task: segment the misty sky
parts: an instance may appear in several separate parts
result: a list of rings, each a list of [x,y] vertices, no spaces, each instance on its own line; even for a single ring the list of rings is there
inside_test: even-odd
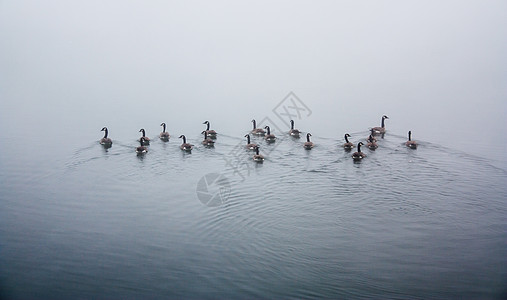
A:
[[[235,135],[249,129],[251,119],[267,117],[274,106],[292,90],[314,113],[299,123],[297,127],[314,135],[340,139],[345,132],[359,132],[378,125],[383,114],[390,115],[388,129],[395,134],[404,135],[411,129],[415,138],[444,145],[478,155],[486,154],[506,167],[507,140],[504,132],[507,103],[507,1],[22,1],[0,0],[0,126],[18,136],[35,126],[39,132],[55,131],[58,127],[79,127],[81,139],[99,139],[99,129],[107,124],[119,139],[130,139],[142,126],[158,132],[160,122],[167,122],[169,132],[198,132],[204,120],[211,120],[216,130]]]

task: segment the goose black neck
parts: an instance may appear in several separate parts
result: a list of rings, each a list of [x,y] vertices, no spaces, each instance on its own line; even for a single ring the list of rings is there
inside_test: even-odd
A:
[[[349,143],[348,137],[346,134],[344,137],[346,142]]]
[[[182,136],[183,142],[184,145],[186,142],[186,137],[184,136]]]
[[[411,131],[409,131],[408,134],[408,140],[411,141]]]
[[[254,120],[252,120],[253,125],[253,129],[256,129],[256,121]]]
[[[207,133],[208,132],[204,131],[204,140],[207,140]]]
[[[167,131],[166,130],[166,124],[164,123],[162,124],[163,128],[163,132]]]
[[[358,144],[357,147],[357,151],[360,152],[362,151],[360,149],[361,145],[362,144]]]
[[[257,147],[255,148],[256,152],[256,155],[259,155],[259,148]]]
[[[145,131],[146,130],[142,129],[141,128],[142,136],[145,137]]]
[[[385,119],[383,116],[381,122],[381,127],[384,128],[385,126]]]
[[[307,142],[310,142],[310,134],[307,134]]]
[[[108,130],[109,129],[105,128],[104,138],[107,138],[108,136]]]
[[[140,141],[140,145],[143,146],[144,146],[144,138],[141,138]]]
[[[247,144],[250,144],[250,136],[249,135],[245,136],[247,137]]]
[[[291,130],[295,129],[294,128],[294,121],[292,120],[290,121],[291,125]]]
[[[210,130],[210,123],[208,122],[205,124],[207,125],[207,129],[205,130]]]
[[[271,127],[267,126],[266,125],[267,135],[270,135],[270,128]]]

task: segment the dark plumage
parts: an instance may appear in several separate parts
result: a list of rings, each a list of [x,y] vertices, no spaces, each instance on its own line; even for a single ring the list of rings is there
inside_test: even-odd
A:
[[[246,148],[250,150],[255,150],[255,147],[259,146],[258,145],[254,143],[251,143],[250,137],[249,134],[247,134],[244,136],[248,139],[247,140]]]
[[[343,148],[347,151],[350,151],[355,147],[353,143],[349,142],[348,137],[351,137],[350,134],[346,133],[344,136],[344,138],[346,142],[346,143],[343,144]]]
[[[265,133],[264,129],[260,128],[256,128],[256,122],[254,118],[251,122],[253,123],[253,128],[251,132],[251,133],[255,135],[259,135],[261,136],[265,135]]]
[[[384,134],[386,132],[385,125],[385,119],[389,119],[388,116],[384,115],[383,114],[381,121],[381,126],[379,127],[374,127],[371,129],[373,134],[373,135]]]
[[[311,133],[307,133],[307,142],[305,142],[303,146],[304,146],[305,149],[310,150],[314,147],[314,143],[310,141],[310,136],[312,136]]]
[[[214,147],[214,143],[215,143],[212,139],[208,138],[208,134],[206,130],[204,131],[202,131],[201,134],[204,134],[204,138],[202,142],[203,145],[207,147]]]
[[[408,147],[412,149],[416,149],[417,148],[417,144],[416,141],[411,140],[411,131],[408,131],[408,141],[404,144]]]
[[[169,140],[170,136],[171,135],[167,132],[166,131],[166,125],[165,123],[161,123],[160,126],[163,126],[163,130],[160,134],[159,136],[160,138],[161,139],[165,141]]]
[[[276,138],[274,134],[271,134],[270,129],[270,127],[269,126],[265,126],[266,131],[267,129],[267,134],[265,136],[265,140],[270,143],[275,142]]]
[[[370,129],[370,134],[368,138],[367,139],[367,140],[371,139],[373,142],[377,142],[377,139],[375,137],[375,131],[372,127],[372,129]]]
[[[256,153],[257,154],[253,155],[253,160],[257,162],[262,162],[264,161],[264,157],[260,154],[259,153],[259,146],[256,146],[255,149]]]
[[[206,122],[202,123],[207,125],[206,132],[207,136],[212,139],[216,139],[217,133],[215,130],[210,130],[210,122],[208,121],[204,121]]]
[[[104,127],[100,130],[103,131],[104,131],[104,137],[100,140],[100,144],[104,146],[105,147],[111,146],[112,145],[112,141],[109,137],[108,139],[108,131],[107,127]]]
[[[294,121],[292,120],[290,120],[291,128],[289,131],[289,135],[296,138],[299,138],[300,136],[301,131],[297,130],[299,129],[294,129]]]
[[[150,138],[146,137],[146,134],[144,129],[143,128],[138,131],[141,132],[142,132],[142,136],[144,139],[144,144],[149,144],[150,142]]]
[[[355,160],[360,160],[366,157],[366,156],[367,155],[360,151],[360,146],[365,145],[361,142],[360,141],[357,145],[357,149],[358,151],[352,154],[352,158]]]
[[[193,145],[189,143],[186,142],[186,137],[184,135],[180,135],[182,136],[178,137],[183,139],[183,143],[180,145],[180,149],[184,151],[191,151],[193,149]]]
[[[369,142],[365,145],[371,150],[374,150],[378,148],[378,146],[376,142],[374,141],[376,141],[371,134],[367,140]]]
[[[148,149],[145,145],[144,147],[145,142],[145,138],[143,137],[141,137],[139,141],[141,145],[136,148],[136,152],[139,156],[140,155],[144,154],[148,152]]]

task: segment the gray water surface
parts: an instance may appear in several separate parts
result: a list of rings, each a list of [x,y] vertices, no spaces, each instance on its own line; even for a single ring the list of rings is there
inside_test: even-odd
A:
[[[140,157],[135,154],[136,140],[114,140],[107,152],[97,141],[84,142],[68,156],[56,157],[45,164],[25,164],[17,157],[2,160],[0,195],[0,250],[0,280],[5,298],[278,298],[382,298],[387,299],[428,298],[437,299],[460,298],[504,298],[507,273],[506,172],[491,165],[486,160],[424,141],[419,141],[419,148],[413,151],[404,146],[405,137],[390,133],[380,140],[377,151],[363,150],[368,156],[358,164],[341,147],[342,139],[314,135],[315,148],[309,151],[302,148],[304,138],[294,139],[280,133],[276,144],[267,144],[260,138],[253,138],[267,159],[261,165],[252,161],[252,152],[243,149],[244,139],[224,133],[219,133],[215,148],[201,147],[199,134],[188,135],[189,141],[197,145],[191,153],[183,153],[179,148],[180,140],[173,136],[169,142],[160,141],[154,135],[147,155]],[[223,182],[207,182],[210,194],[220,195],[219,205],[211,208],[200,201],[196,192],[200,180],[208,174],[219,174]],[[368,135],[366,131],[353,133],[351,140],[357,141]]]

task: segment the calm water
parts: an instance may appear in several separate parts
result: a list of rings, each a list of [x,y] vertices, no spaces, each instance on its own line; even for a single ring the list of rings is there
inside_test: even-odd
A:
[[[302,148],[303,139],[281,138],[272,146],[254,137],[266,159],[263,164],[253,163],[250,153],[242,148],[246,142],[242,135],[230,134],[221,129],[214,149],[201,147],[199,131],[187,135],[188,141],[197,145],[190,155],[179,150],[180,141],[175,133],[166,144],[153,135],[149,151],[143,158],[135,154],[136,138],[117,140],[112,132],[113,146],[106,151],[98,142],[102,135],[98,127],[95,140],[82,140],[55,152],[54,156],[26,149],[15,155],[18,145],[8,144],[1,160],[0,179],[0,272],[1,296],[8,298],[89,298],[386,298],[397,299],[418,298],[447,299],[451,298],[500,299],[506,297],[507,269],[507,173],[481,158],[422,140],[417,151],[404,147],[405,136],[388,132],[376,151],[363,150],[369,157],[356,164],[342,148],[343,138],[314,135],[315,149],[308,151]],[[366,131],[350,133],[354,142],[366,138]],[[45,144],[42,140],[23,141],[32,148]],[[33,157],[22,157],[31,152]]]
[[[507,299],[507,141],[504,128],[507,111],[507,1],[478,1],[193,1],[4,1],[0,3],[0,299],[161,299],[265,299]],[[287,126],[277,123],[290,114],[299,129],[312,132],[316,147],[309,152],[302,148],[304,140],[280,139],[272,146],[258,139],[266,161],[256,165],[243,147],[252,117],[271,125],[280,137]],[[383,113],[389,116],[387,135],[363,162],[355,163],[340,146],[347,131],[355,143],[366,138],[368,126],[378,126]],[[199,146],[205,119],[220,133],[214,150]],[[139,129],[144,127],[153,140],[145,157],[135,155]],[[99,143],[102,126],[108,126],[114,146],[106,151]],[[180,151],[180,133],[197,146],[191,154]],[[408,129],[421,144],[416,151],[404,147]],[[173,137],[167,144],[156,138],[164,121]]]

